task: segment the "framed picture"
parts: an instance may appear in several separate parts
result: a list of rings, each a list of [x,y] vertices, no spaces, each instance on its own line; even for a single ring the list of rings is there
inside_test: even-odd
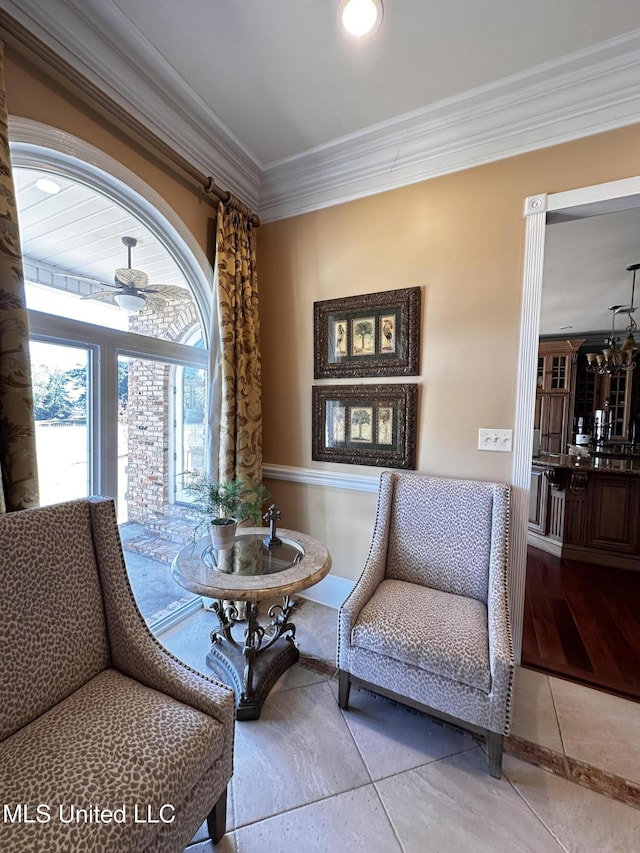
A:
[[[410,469],[415,469],[416,455],[416,431],[418,386],[414,384],[366,384],[360,385],[312,386],[312,456],[314,460]]]
[[[413,375],[419,374],[421,287],[414,287],[324,301],[314,302],[314,374],[316,379],[346,377]]]

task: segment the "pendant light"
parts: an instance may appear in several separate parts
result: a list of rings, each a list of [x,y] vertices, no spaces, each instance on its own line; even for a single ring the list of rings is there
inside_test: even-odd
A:
[[[587,370],[594,373],[620,376],[636,367],[636,357],[640,351],[636,344],[633,333],[637,330],[637,325],[633,317],[635,310],[634,304],[636,273],[640,266],[639,262],[626,267],[627,271],[632,272],[631,302],[629,306],[615,305],[608,308],[612,313],[612,328],[611,335],[604,341],[606,346],[601,353],[587,353]],[[615,333],[615,318],[617,314],[627,314],[629,318],[629,323],[626,329],[627,334],[621,346],[617,346],[620,340]]]

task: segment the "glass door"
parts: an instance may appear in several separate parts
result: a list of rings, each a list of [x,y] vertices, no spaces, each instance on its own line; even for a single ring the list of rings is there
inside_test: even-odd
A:
[[[174,414],[173,418],[174,432],[174,450],[172,455],[173,469],[173,502],[177,504],[189,503],[193,499],[187,491],[188,477],[190,473],[203,474],[205,467],[206,416],[206,371],[200,368],[179,366],[174,368],[173,385]]]
[[[185,508],[175,504],[176,481],[182,482],[183,464],[202,464],[204,449],[204,416],[205,370],[177,365],[159,359],[118,355],[118,485],[120,528],[132,585],[140,608],[150,621],[156,621],[196,597],[174,583],[170,570],[171,561],[189,539],[194,523]],[[171,403],[177,396],[178,385],[181,390],[179,405]],[[179,466],[175,465],[178,448],[180,453]]]
[[[88,496],[92,491],[91,424],[91,349],[63,344],[31,340],[30,347],[34,392],[34,410],[41,504],[45,505]]]

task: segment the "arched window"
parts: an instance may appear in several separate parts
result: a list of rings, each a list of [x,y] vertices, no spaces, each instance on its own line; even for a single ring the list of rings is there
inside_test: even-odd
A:
[[[24,119],[11,122],[12,152],[30,323],[41,504],[99,493],[115,496],[130,577],[142,611],[150,621],[189,597],[170,578],[169,563],[192,525],[185,513],[184,472],[205,467],[212,271],[206,258],[180,219],[154,191],[115,161],[83,142]]]

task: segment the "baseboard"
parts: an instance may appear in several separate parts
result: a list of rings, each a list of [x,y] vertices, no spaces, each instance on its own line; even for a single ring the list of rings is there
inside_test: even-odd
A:
[[[304,590],[299,593],[300,597],[328,606],[335,609],[338,609],[351,592],[356,582],[339,576],[332,575],[328,575],[313,586]]]
[[[528,531],[527,536],[527,544],[560,558],[562,557],[562,544],[559,542],[532,531]]]
[[[571,559],[613,568],[619,568],[629,571],[640,571],[640,559],[636,556],[628,556],[624,554],[616,554],[609,552],[605,553],[583,546],[569,546],[565,545],[562,549],[562,557],[566,559]]]

